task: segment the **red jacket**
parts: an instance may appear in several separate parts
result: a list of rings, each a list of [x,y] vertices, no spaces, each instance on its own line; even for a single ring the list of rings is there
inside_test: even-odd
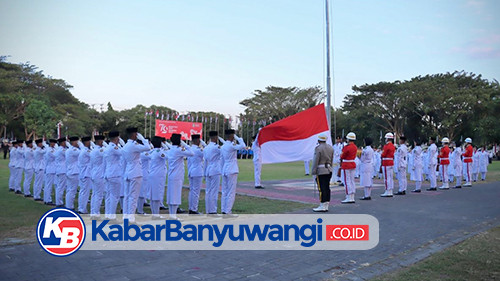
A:
[[[466,163],[471,163],[473,162],[472,158],[473,154],[473,149],[472,145],[469,144],[465,149],[465,153],[462,154],[464,158],[463,162],[464,161]]]
[[[356,168],[355,157],[356,159],[357,150],[357,146],[352,142],[351,141],[348,145],[344,146],[343,150],[342,148],[342,153],[340,157],[342,160],[341,169],[347,170],[354,169]]]
[[[385,146],[384,144],[382,155],[381,153],[382,161],[382,166],[394,166],[394,160],[395,148],[394,144],[393,144],[389,142]]]
[[[440,158],[440,164],[443,165],[448,165],[450,164],[449,157],[450,150],[448,146],[443,146],[441,149],[440,153],[438,157]]]

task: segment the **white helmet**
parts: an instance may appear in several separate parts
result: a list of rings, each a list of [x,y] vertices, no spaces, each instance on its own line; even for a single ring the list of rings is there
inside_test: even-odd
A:
[[[472,139],[470,138],[466,138],[465,141],[467,143],[472,143]]]
[[[356,140],[356,134],[353,132],[349,132],[346,137],[348,140]]]
[[[326,142],[327,140],[327,135],[324,133],[322,133],[318,135],[318,141],[321,141]]]
[[[440,141],[443,143],[449,143],[450,142],[448,138],[446,137],[445,137]]]
[[[394,139],[394,135],[391,133],[386,133],[385,135],[385,139]]]

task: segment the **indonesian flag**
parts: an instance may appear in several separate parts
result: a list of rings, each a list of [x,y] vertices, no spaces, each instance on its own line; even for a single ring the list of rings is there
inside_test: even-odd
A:
[[[332,144],[324,105],[323,103],[271,124],[261,129],[258,136],[258,143],[261,148],[262,164],[312,160],[314,153],[314,149],[317,144],[317,138],[320,133],[325,133],[328,137],[327,143]]]

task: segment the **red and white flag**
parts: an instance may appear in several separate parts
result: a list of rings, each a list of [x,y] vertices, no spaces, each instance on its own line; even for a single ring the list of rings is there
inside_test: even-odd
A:
[[[327,143],[332,144],[324,104],[320,104],[291,116],[273,123],[261,129],[258,136],[258,143],[261,148],[262,164],[312,160],[314,153],[314,149],[317,144],[317,138],[320,133],[325,133],[328,137]]]

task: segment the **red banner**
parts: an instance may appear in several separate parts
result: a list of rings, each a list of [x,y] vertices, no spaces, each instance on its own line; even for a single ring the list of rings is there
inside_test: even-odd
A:
[[[173,133],[181,134],[183,140],[191,140],[191,136],[194,134],[202,135],[202,123],[201,123],[174,121],[160,120],[156,120],[155,135],[161,137],[170,138]]]

